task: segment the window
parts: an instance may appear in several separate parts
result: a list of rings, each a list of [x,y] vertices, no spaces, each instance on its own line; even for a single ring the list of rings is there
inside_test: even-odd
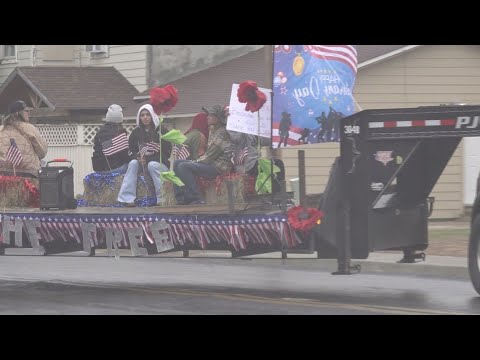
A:
[[[16,55],[16,49],[15,45],[4,45],[4,57],[9,57],[14,58]]]
[[[106,53],[107,51],[107,45],[86,45],[86,51],[90,53]]]
[[[107,58],[109,55],[108,50],[109,52],[109,46],[107,45],[85,45],[85,49],[88,54],[89,54],[91,59]]]
[[[0,64],[16,62],[16,54],[17,48],[16,50],[16,45],[0,45]]]

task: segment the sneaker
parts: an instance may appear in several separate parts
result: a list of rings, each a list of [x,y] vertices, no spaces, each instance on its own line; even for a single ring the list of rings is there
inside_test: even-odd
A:
[[[202,200],[196,200],[191,202],[190,201],[190,205],[201,205],[206,204],[206,202]]]

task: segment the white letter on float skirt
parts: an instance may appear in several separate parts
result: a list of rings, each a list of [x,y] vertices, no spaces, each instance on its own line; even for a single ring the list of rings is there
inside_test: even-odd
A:
[[[4,215],[2,220],[3,226],[2,233],[4,245],[10,245],[10,232],[15,232],[15,247],[22,247],[22,231],[23,223],[21,219],[16,219],[9,217],[11,216]]]
[[[31,244],[32,247],[35,253],[37,253],[41,255],[45,255],[45,250],[43,246],[41,246],[39,241],[41,237],[37,230],[41,227],[41,223],[40,220],[25,220],[25,223],[27,231],[27,235]]]
[[[115,250],[115,257],[119,257],[119,251],[118,244],[120,244],[123,240],[123,232],[117,228],[109,227],[110,228],[105,228],[106,238],[107,252],[107,256],[112,256],[112,248],[116,249]]]
[[[167,222],[163,218],[161,221],[152,223],[151,228],[154,239],[157,249],[159,253],[174,249],[173,239],[169,240],[167,232],[168,226]]]
[[[128,238],[130,244],[131,250],[133,256],[148,256],[148,253],[146,248],[138,246],[141,244],[141,240],[143,233],[143,229],[139,227],[136,228],[127,228],[127,232]]]
[[[92,255],[92,246],[93,248],[95,243],[94,240],[94,236],[96,239],[96,231],[97,229],[95,224],[85,223],[86,222],[81,222],[80,224],[82,232],[82,237],[83,251],[87,253],[89,256]]]

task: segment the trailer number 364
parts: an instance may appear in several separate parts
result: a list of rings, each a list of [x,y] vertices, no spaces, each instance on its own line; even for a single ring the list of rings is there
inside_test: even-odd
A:
[[[344,126],[344,133],[347,134],[360,134],[360,126],[359,126],[348,125]]]

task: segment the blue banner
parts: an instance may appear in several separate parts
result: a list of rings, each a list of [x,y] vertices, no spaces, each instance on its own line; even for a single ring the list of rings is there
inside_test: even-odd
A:
[[[354,112],[353,86],[355,82],[357,66],[357,54],[355,48],[350,45],[275,45],[273,57],[273,120],[272,139],[274,147],[287,146],[292,146],[301,144],[339,141],[339,120],[343,117],[350,115]]]

